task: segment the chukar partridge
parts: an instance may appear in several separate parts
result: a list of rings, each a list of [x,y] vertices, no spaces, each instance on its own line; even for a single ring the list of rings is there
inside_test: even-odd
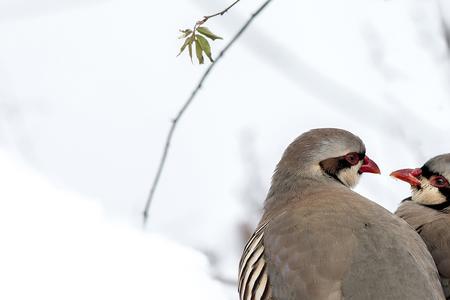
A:
[[[303,134],[288,146],[276,168],[264,206],[263,216],[254,233],[246,245],[240,261],[239,274],[239,292],[241,300],[255,299],[290,300],[332,300],[336,299],[381,300],[421,300],[444,299],[437,272],[432,258],[421,238],[407,223],[377,204],[352,191],[362,173],[380,173],[377,165],[367,157],[364,143],[357,137],[344,129],[313,129]]]
[[[421,236],[428,248],[436,264],[440,277],[446,299],[450,299],[450,189],[450,154],[444,154],[431,159],[420,168],[412,169],[404,169],[393,172],[392,176],[407,182],[412,186],[412,196],[404,200],[396,212],[396,214],[402,218],[412,226]]]

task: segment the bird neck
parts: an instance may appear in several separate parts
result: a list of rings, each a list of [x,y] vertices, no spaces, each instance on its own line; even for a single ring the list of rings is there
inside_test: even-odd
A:
[[[346,188],[344,185],[331,178],[326,178],[322,176],[321,178],[305,177],[299,175],[295,177],[290,177],[286,180],[281,180],[281,178],[274,178],[270,189],[264,204],[264,210],[266,215],[270,211],[270,215],[277,214],[284,210],[292,204],[306,198],[309,195],[322,188]]]

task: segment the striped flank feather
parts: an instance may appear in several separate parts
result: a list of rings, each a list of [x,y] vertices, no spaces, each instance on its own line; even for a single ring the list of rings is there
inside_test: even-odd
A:
[[[239,282],[238,289],[240,296],[240,300],[271,300],[271,290],[269,282],[268,275],[266,268],[266,262],[264,258],[264,250],[263,241],[264,229],[267,223],[257,229],[245,246],[243,255],[242,255],[239,267]]]

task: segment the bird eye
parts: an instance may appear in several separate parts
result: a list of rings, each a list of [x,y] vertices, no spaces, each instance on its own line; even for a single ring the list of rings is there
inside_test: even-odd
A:
[[[433,176],[430,181],[432,185],[438,188],[443,188],[448,186],[449,184],[449,183],[445,177],[441,176]]]
[[[360,159],[358,154],[356,153],[350,153],[346,155],[345,156],[346,161],[352,165],[354,165],[358,164],[358,163]]]

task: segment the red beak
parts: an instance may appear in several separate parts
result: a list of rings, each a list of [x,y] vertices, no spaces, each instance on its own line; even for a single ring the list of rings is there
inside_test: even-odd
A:
[[[365,156],[363,160],[363,163],[359,170],[360,175],[361,174],[364,173],[368,173],[381,174],[380,170],[376,163],[373,161],[367,156]]]
[[[420,187],[421,183],[418,177],[422,174],[422,170],[419,168],[415,169],[403,169],[392,172],[390,175],[391,176],[401,180],[407,182],[412,186]]]

